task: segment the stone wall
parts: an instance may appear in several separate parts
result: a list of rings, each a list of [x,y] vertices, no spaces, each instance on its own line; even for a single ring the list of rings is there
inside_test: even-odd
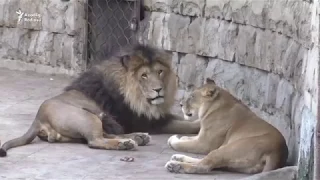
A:
[[[53,0],[0,0],[0,67],[6,67],[11,69],[30,70],[45,73],[59,73],[73,75],[78,73],[83,70],[85,65],[84,56],[85,29],[86,25],[85,14],[85,4],[86,0],[69,1]],[[21,19],[19,21],[19,11]]]
[[[177,95],[178,100],[188,93],[187,88],[189,84],[201,85],[206,77],[211,78],[249,106],[252,110],[279,129],[285,137],[290,150],[289,164],[299,164],[299,179],[312,179],[313,134],[315,125],[318,94],[317,82],[319,70],[319,15],[318,11],[319,0],[210,0],[145,0],[145,7],[148,11],[148,15],[141,25],[140,41],[172,52],[173,65],[180,78],[180,89]],[[85,70],[84,51],[86,21],[85,16],[85,6],[86,0],[68,1],[54,0],[1,0],[0,5],[0,67],[7,67],[12,69],[31,70],[44,73],[61,73],[73,75]],[[21,21],[16,11],[23,13]]]
[[[312,156],[313,148],[312,141],[316,118],[316,111],[318,95],[317,79],[319,70],[318,66],[319,58],[319,27],[318,0],[309,1],[305,0],[291,0],[287,1],[269,0],[260,1],[254,0],[221,0],[217,1],[201,0],[151,0],[145,2],[145,7],[149,12],[147,18],[141,24],[140,42],[156,46],[172,52],[173,62],[176,71],[180,78],[180,88],[177,98],[181,99],[187,91],[188,84],[201,85],[206,77],[212,78],[221,86],[225,88],[248,105],[259,115],[279,129],[285,137],[290,150],[288,164],[301,164],[299,169],[300,177],[312,178]]]

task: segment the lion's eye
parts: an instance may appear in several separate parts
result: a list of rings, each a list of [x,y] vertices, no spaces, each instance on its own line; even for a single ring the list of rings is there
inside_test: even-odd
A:
[[[163,70],[159,70],[158,73],[160,76],[163,72]]]
[[[147,78],[147,74],[144,73],[140,76],[145,79]]]

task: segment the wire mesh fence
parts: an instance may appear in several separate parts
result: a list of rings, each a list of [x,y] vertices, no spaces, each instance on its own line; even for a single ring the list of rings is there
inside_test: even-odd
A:
[[[135,33],[138,27],[138,18],[140,21],[140,0],[88,0],[87,17],[88,26],[87,29],[87,66],[88,68],[93,64],[102,60],[108,57],[112,52],[116,51],[125,46],[137,42],[136,38]]]

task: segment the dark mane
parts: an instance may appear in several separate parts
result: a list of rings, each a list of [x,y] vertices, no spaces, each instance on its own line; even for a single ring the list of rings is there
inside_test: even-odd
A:
[[[159,125],[167,123],[170,119],[168,117],[159,119],[149,119],[143,115],[138,116],[138,114],[131,109],[124,101],[124,97],[120,93],[118,84],[110,77],[106,76],[96,68],[92,67],[91,69],[83,73],[68,86],[63,90],[67,91],[72,90],[76,90],[82,93],[96,102],[103,110],[108,115],[102,120],[104,130],[108,133],[115,134],[135,132],[148,132],[150,128],[159,126]],[[153,49],[142,45],[138,45],[133,47],[121,55],[117,55],[118,58],[113,58],[113,60],[120,61],[122,56],[132,55],[132,53],[141,53],[145,57],[151,61],[155,53]]]
[[[151,62],[154,61],[154,57],[156,56],[155,50],[153,48],[146,46],[142,45],[138,45],[133,48],[133,52],[137,52],[142,54],[141,55]]]

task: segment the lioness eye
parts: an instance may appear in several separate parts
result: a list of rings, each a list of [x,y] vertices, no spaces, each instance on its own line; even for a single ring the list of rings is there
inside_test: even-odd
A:
[[[143,76],[141,77],[146,79],[147,78],[147,74],[143,73],[141,76]]]
[[[158,73],[160,76],[162,74],[163,70],[159,70]]]

